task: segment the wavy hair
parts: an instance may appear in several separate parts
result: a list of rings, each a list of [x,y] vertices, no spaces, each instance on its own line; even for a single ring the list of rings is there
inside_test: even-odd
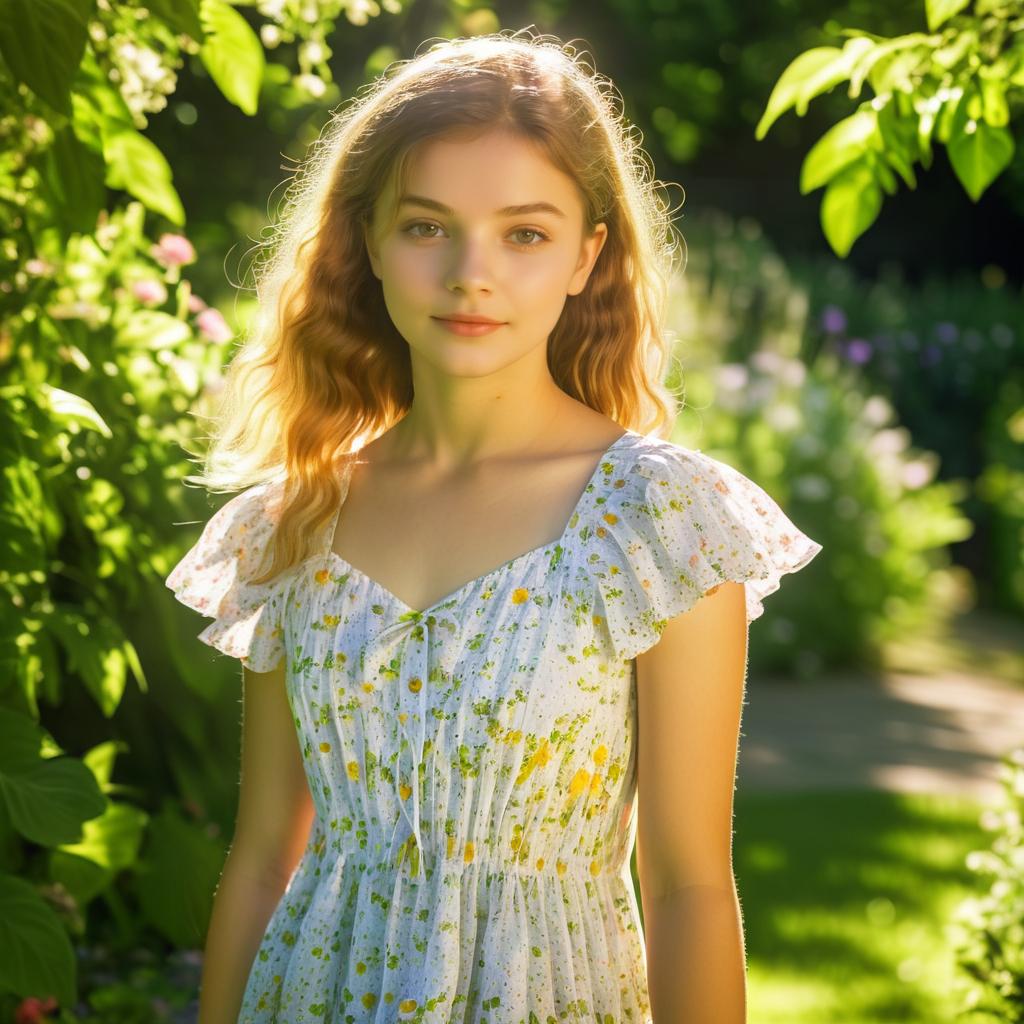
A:
[[[583,291],[569,296],[548,341],[548,367],[561,390],[630,429],[666,437],[676,417],[675,396],[663,379],[672,358],[671,333],[663,326],[669,283],[685,246],[637,129],[627,126],[617,88],[568,43],[526,30],[423,43],[414,59],[395,62],[334,113],[284,193],[283,209],[254,265],[258,309],[246,338],[226,370],[200,475],[185,478],[211,490],[236,490],[277,477],[285,482],[269,567],[255,582],[264,582],[309,556],[308,539],[331,518],[342,498],[340,468],[365,443],[389,429],[409,409],[413,396],[409,348],[387,313],[381,283],[372,272],[364,241],[378,195],[389,182],[403,183],[410,156],[419,142],[501,129],[524,136],[579,185],[588,232],[604,220],[609,234]]]

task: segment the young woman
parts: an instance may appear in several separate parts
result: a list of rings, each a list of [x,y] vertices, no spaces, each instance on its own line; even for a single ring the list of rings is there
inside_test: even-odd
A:
[[[640,149],[616,111],[610,84],[551,37],[500,34],[437,44],[385,74],[333,122],[293,188],[276,248],[260,279],[260,320],[230,367],[225,399],[200,483],[235,491],[166,581],[181,601],[213,619],[199,638],[244,664],[241,795],[234,838],[215,901],[204,962],[200,1023],[405,1022],[738,1024],[745,1019],[745,966],[741,920],[731,862],[731,818],[749,622],[762,612],[762,600],[819,551],[764,491],[729,465],[666,440],[675,413],[661,377],[669,352],[660,317],[679,242]],[[644,932],[628,868],[636,837]]]

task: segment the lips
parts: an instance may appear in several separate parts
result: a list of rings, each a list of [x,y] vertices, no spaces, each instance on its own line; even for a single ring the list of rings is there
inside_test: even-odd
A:
[[[498,321],[490,318],[465,315],[454,315],[449,317],[439,316],[433,318],[450,322],[474,324],[500,325],[504,322]]]

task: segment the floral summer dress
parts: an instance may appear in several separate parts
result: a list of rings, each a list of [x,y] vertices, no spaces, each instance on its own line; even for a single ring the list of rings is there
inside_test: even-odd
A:
[[[488,571],[426,609],[413,609],[331,550],[337,513],[318,539],[316,553],[266,585],[246,583],[273,532],[275,481],[252,486],[224,504],[166,581],[179,600],[214,620],[198,637],[257,672],[285,664],[287,689],[316,812],[307,845],[265,930],[245,988],[239,1024],[424,1021],[433,1024],[545,1024],[566,1021],[650,1024],[645,947],[629,866],[636,828],[636,701],[634,657],[656,643],[667,622],[724,580],[746,581],[747,621],[757,618],[783,575],[804,567],[820,550],[759,486],[722,461],[657,438],[628,430],[605,450],[560,537]]]

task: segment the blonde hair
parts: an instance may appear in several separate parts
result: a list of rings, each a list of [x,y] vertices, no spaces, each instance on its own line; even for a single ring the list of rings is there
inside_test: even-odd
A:
[[[609,234],[583,291],[569,297],[548,342],[548,366],[561,390],[630,429],[667,437],[676,417],[675,395],[663,380],[673,349],[662,323],[670,280],[684,246],[638,133],[626,126],[616,87],[555,37],[504,32],[435,42],[411,60],[395,62],[335,113],[287,189],[282,212],[255,272],[258,309],[248,337],[228,366],[201,475],[185,478],[211,490],[235,490],[279,476],[287,485],[275,531],[271,566],[256,583],[272,578],[308,556],[307,540],[331,518],[342,498],[339,468],[361,445],[385,432],[408,411],[413,395],[408,345],[387,314],[381,282],[373,275],[363,239],[378,197],[390,181],[402,182],[414,146],[426,140],[503,129],[527,138],[577,183],[584,203],[587,232],[603,220]]]

